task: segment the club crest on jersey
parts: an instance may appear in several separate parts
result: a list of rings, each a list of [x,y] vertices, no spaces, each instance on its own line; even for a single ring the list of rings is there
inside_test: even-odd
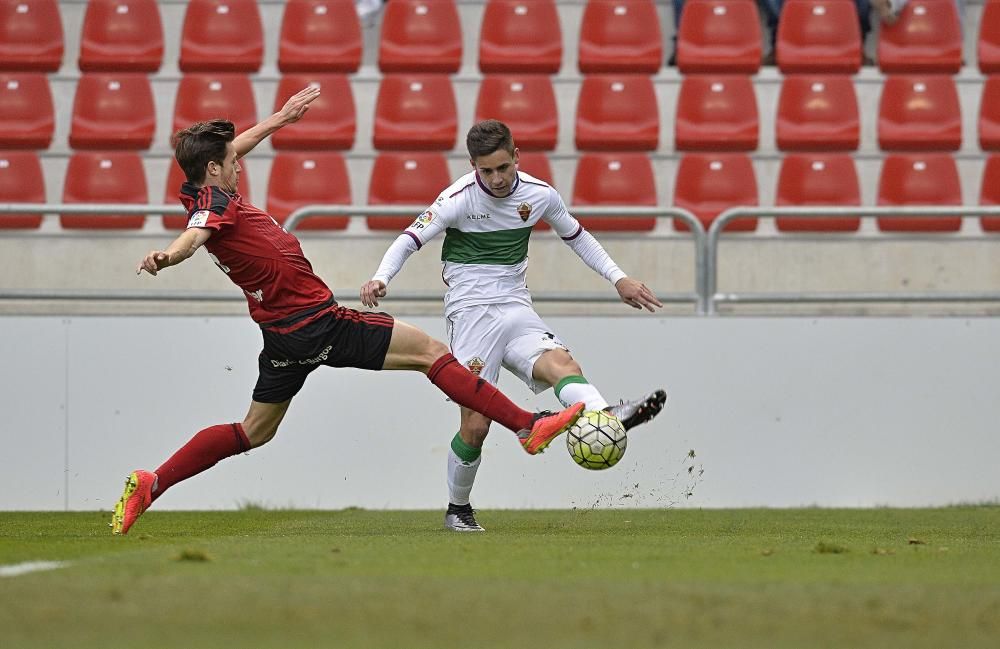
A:
[[[485,362],[477,356],[478,357],[474,357],[467,362],[467,367],[470,372],[475,375],[479,376],[485,366]]]
[[[210,210],[200,210],[193,213],[190,217],[187,227],[204,227],[210,215]]]
[[[521,202],[516,208],[519,215],[522,221],[526,222],[530,216],[532,209],[532,204],[525,202]]]

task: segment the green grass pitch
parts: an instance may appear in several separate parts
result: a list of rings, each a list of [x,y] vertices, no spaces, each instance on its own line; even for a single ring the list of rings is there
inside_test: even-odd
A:
[[[846,647],[1000,647],[1000,506],[971,506],[938,509],[800,510],[735,510],[639,509],[479,512],[487,534],[456,534],[441,529],[442,511],[321,511],[148,512],[126,538],[110,536],[107,513],[0,513],[0,567],[31,561],[62,561],[60,569],[0,578],[0,647],[268,648],[329,647],[441,649],[445,648]]]

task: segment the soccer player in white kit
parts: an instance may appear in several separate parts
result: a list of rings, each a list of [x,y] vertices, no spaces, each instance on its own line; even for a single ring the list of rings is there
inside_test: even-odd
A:
[[[562,198],[553,187],[517,169],[518,153],[507,125],[492,119],[473,125],[466,138],[473,170],[448,187],[389,247],[372,279],[362,286],[359,299],[368,307],[377,306],[392,278],[399,272],[409,256],[444,231],[442,278],[448,287],[445,297],[446,324],[453,355],[474,373],[495,386],[502,365],[537,393],[551,387],[563,405],[583,401],[587,410],[608,410],[621,420],[626,430],[654,418],[666,400],[665,390],[656,390],[642,399],[611,405],[587,379],[567,348],[534,311],[526,282],[528,240],[534,225],[544,220],[589,267],[613,284],[625,304],[652,312],[663,305],[647,286],[623,273],[595,238],[568,212]],[[449,503],[444,526],[455,531],[484,531],[474,518],[470,495],[491,421],[480,413],[462,407],[460,432],[452,440],[448,464]]]

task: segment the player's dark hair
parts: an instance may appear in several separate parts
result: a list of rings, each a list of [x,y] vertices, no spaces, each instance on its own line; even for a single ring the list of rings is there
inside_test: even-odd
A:
[[[468,132],[466,142],[470,158],[474,160],[481,156],[489,155],[499,150],[505,150],[513,156],[515,147],[512,135],[509,129],[504,123],[497,120],[489,119],[475,124]]]
[[[176,160],[189,182],[200,185],[205,181],[208,163],[213,161],[221,165],[225,159],[227,144],[235,139],[235,128],[233,122],[223,119],[216,119],[197,123],[174,134],[172,140]]]

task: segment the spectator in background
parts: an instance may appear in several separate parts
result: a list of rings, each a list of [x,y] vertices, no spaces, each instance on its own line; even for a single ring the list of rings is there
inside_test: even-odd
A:
[[[776,61],[776,53],[775,46],[778,27],[783,0],[756,0],[758,8],[769,33],[768,37],[770,45],[769,49],[765,51],[762,61],[763,65],[774,65]],[[674,20],[674,49],[668,61],[668,66],[676,66],[676,45],[683,7],[685,0],[672,0]],[[857,0],[866,4],[869,0]]]
[[[909,0],[874,0],[873,6],[878,12],[881,21],[890,25],[896,22]],[[964,35],[965,0],[955,0],[959,24]],[[862,3],[868,5],[868,0],[857,0],[859,13],[866,18],[871,9],[868,9],[862,12]],[[866,32],[863,29],[863,36]]]
[[[865,44],[871,28],[870,15],[872,8],[876,10],[880,20],[883,24],[892,25],[898,21],[899,17],[909,0],[872,0],[869,6],[869,0],[856,0],[861,26],[863,58],[865,65],[874,65],[873,60],[865,54]],[[961,33],[964,35],[965,0],[955,0],[955,4]]]

